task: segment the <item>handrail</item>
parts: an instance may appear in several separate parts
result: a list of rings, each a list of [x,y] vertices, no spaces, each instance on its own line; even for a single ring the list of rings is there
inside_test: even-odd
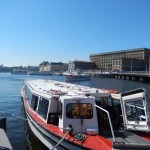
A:
[[[111,130],[112,134],[113,140],[115,143],[115,138],[113,129],[110,117],[109,112],[101,107],[95,104],[94,103],[95,107],[96,107],[105,112],[106,112],[108,117]]]

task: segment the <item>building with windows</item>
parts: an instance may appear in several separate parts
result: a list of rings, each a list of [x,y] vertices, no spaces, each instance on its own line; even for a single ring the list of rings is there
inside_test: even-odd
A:
[[[69,60],[68,69],[69,71],[80,70],[90,70],[97,69],[97,67],[95,63],[96,62],[86,61],[72,60],[70,62]]]
[[[49,66],[50,66],[50,70],[56,72],[63,72],[68,70],[68,64],[67,63],[57,62],[51,62]]]
[[[110,52],[103,53],[97,54],[91,54],[90,56],[90,60],[96,64],[99,70],[108,71],[136,71],[147,70],[149,67],[150,61],[149,63],[150,57],[150,49],[146,48],[135,48],[137,49],[132,49],[122,50]]]
[[[46,61],[43,61],[39,66],[39,71],[46,71],[59,72],[63,72],[68,70],[68,64],[60,62],[50,62],[50,63]]]
[[[39,71],[50,71],[49,62],[47,61],[43,61],[39,66]]]

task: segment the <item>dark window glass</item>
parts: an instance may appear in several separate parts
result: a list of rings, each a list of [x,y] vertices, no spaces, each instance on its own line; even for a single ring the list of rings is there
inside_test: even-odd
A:
[[[42,99],[41,98],[39,102],[38,113],[39,115],[46,120],[48,109],[49,101],[43,98]]]
[[[32,95],[31,106],[32,109],[36,111],[37,106],[38,102],[38,96]]]
[[[66,110],[66,114],[67,118],[82,119],[91,119],[93,116],[93,112],[92,105],[87,103],[77,103],[79,104],[75,103],[69,103],[68,105],[67,103]]]

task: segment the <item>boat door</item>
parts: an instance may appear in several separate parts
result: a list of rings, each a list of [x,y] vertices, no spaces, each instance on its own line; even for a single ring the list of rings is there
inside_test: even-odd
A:
[[[150,121],[149,117],[148,108],[145,95],[145,89],[141,88],[142,89],[137,89],[123,93],[121,95],[121,102],[123,117],[124,122],[125,126],[128,130],[137,131],[144,131],[149,132],[150,130],[150,124],[149,126]]]

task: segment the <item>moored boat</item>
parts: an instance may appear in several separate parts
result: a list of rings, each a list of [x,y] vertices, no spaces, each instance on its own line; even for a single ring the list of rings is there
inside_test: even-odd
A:
[[[91,76],[87,75],[67,75],[65,78],[65,79],[67,82],[80,81],[84,81],[91,80]]]
[[[27,70],[23,70],[17,69],[18,70],[14,69],[11,73],[11,74],[20,75],[26,75],[27,74]]]
[[[113,109],[117,106],[108,107],[111,106],[111,99],[113,99],[111,92],[106,91],[99,89],[86,87],[68,83],[56,81],[48,80],[26,80],[23,85],[21,89],[22,96],[27,117],[30,128],[40,141],[50,149],[58,149],[57,146],[59,146],[63,149],[90,149],[99,150],[122,149],[136,149],[138,146],[142,149],[150,148],[150,142],[131,132],[127,132],[126,130],[120,130],[121,121],[119,114],[117,117],[117,108],[114,114]],[[106,99],[108,103],[104,105]],[[50,144],[53,142],[55,145]]]
[[[114,78],[115,76],[115,74],[111,72],[99,72],[97,73],[93,73],[94,78],[95,77],[102,78]]]
[[[50,71],[33,71],[28,73],[30,75],[52,75],[52,72]]]

